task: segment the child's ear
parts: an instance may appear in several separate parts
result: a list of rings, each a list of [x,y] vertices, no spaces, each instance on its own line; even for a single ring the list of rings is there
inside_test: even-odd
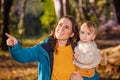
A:
[[[96,36],[95,34],[92,38],[92,40],[94,40]]]

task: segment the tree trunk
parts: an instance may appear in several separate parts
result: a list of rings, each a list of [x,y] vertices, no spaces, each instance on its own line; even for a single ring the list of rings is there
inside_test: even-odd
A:
[[[117,22],[117,24],[120,24],[120,0],[112,0],[113,2],[114,9],[115,11],[115,15]]]
[[[3,23],[3,31],[2,29],[3,33],[2,31],[2,36],[1,49],[4,50],[8,50],[6,43],[7,37],[6,38],[5,33],[9,33],[9,17],[10,9],[12,4],[12,0],[4,0],[3,9],[4,9],[3,14],[4,18]]]
[[[21,11],[19,12],[21,12],[19,16],[19,20],[18,27],[19,38],[21,41],[22,43],[22,36],[24,32],[23,27],[24,29],[24,16],[25,8],[27,1],[28,0],[21,0],[21,5],[20,3],[21,7]]]
[[[3,18],[2,9],[3,11],[2,7],[3,9],[2,5],[3,7],[3,2],[4,1],[0,0],[0,43],[1,41],[2,36],[1,38],[2,30]]]
[[[54,0],[54,3],[56,15],[59,20],[62,16],[69,14],[68,6],[66,6],[70,3],[69,2],[68,0]]]
[[[61,10],[61,1],[59,0],[54,0],[54,3],[55,11],[57,19],[59,19],[60,18],[62,14],[60,13],[62,13]]]
[[[1,19],[2,15],[1,11],[2,1],[0,0],[0,36],[1,34],[1,26],[2,28],[1,24],[3,23],[1,21],[2,17]],[[1,41],[1,35],[0,37],[0,43]]]

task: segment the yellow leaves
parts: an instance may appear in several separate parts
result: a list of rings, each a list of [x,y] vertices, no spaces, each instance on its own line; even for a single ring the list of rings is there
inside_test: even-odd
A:
[[[16,74],[16,71],[14,70],[11,71],[13,72],[11,73]]]

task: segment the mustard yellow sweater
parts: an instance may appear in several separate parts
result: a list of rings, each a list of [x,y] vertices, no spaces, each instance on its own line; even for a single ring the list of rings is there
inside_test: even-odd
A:
[[[56,46],[57,50],[57,53],[54,53],[54,63],[52,76],[52,80],[70,80],[70,78],[71,74],[75,71],[75,67],[73,63],[73,51],[71,45],[67,45],[69,46],[58,46],[60,47]]]

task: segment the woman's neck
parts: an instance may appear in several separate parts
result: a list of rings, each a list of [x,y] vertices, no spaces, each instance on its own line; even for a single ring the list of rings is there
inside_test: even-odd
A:
[[[67,40],[57,40],[57,45],[60,46],[65,46],[67,42]]]

